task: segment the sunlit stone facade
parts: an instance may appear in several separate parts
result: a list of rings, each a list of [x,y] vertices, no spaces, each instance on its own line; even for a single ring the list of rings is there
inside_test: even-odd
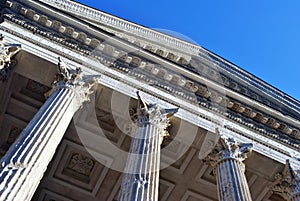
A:
[[[132,200],[192,201],[271,200],[299,200],[300,134],[300,103],[296,100],[202,47],[127,21],[73,1],[65,0],[2,0],[1,4],[0,83],[0,144],[1,164],[0,177],[0,200],[32,200],[47,201],[51,200],[68,201],[82,200],[86,201],[113,200],[127,201]]]

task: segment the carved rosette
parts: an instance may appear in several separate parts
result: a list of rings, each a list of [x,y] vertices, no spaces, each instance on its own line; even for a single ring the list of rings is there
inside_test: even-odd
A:
[[[228,138],[224,136],[220,136],[219,140],[212,152],[204,159],[204,161],[215,168],[216,168],[217,164],[224,160],[233,159],[239,161],[243,168],[243,170],[245,169],[244,164],[241,162],[243,161],[247,158],[247,154],[251,152],[253,145],[250,143],[240,143],[236,141],[232,138]]]
[[[73,91],[76,97],[77,102],[79,107],[81,107],[83,103],[88,101],[90,100],[90,96],[94,91],[94,86],[96,83],[98,78],[94,77],[83,76],[81,68],[78,68],[74,69],[70,67],[61,60],[61,58],[58,58],[59,60],[57,67],[57,74],[56,72],[55,80],[52,85],[53,87],[50,91],[45,94],[46,97],[48,97],[57,89],[65,88],[69,89]]]
[[[5,81],[8,79],[8,75],[10,68],[16,65],[16,61],[12,59],[14,55],[20,51],[21,47],[21,45],[15,44],[7,44],[9,45],[4,44],[3,39],[4,37],[1,33],[0,38],[0,79],[1,81]]]
[[[300,200],[300,171],[298,170],[294,170],[291,165],[289,161],[287,159],[285,167],[282,173],[280,175],[280,173],[275,176],[275,181],[271,188],[272,192],[281,196],[286,200],[290,200],[292,201],[296,200]]]

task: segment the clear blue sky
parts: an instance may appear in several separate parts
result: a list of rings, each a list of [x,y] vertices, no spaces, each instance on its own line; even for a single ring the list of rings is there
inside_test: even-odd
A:
[[[221,56],[244,69],[260,78],[300,101],[300,0],[253,0],[249,1],[233,0],[196,0],[192,1],[156,0],[147,1],[139,0],[78,0],[82,3],[99,9],[106,12],[148,27],[153,28],[165,29],[177,32],[190,38],[200,45]]]

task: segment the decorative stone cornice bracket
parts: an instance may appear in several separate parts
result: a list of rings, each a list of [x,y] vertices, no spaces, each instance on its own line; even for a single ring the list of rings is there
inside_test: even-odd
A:
[[[4,38],[4,37],[1,33],[0,36],[0,81],[5,81],[8,79],[8,75],[10,68],[16,65],[16,60],[12,60],[13,56],[19,52],[21,48],[21,45],[17,44],[4,44],[3,40]]]
[[[240,162],[244,161],[247,157],[247,154],[251,152],[252,150],[253,144],[251,143],[240,143],[236,141],[232,138],[228,138],[222,135],[220,135],[218,142],[215,147],[212,151],[204,160],[204,162],[209,164],[216,168],[217,164],[223,160],[232,159],[236,160]]]
[[[294,200],[293,198],[300,195],[300,170],[295,170],[291,165],[289,160],[287,160],[286,163],[285,167],[282,173],[278,173],[275,177],[275,181],[271,187],[272,192],[281,196],[286,200]]]

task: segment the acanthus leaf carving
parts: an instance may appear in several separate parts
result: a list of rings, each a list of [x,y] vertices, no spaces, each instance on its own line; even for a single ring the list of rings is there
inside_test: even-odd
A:
[[[300,170],[297,170],[293,169],[292,165],[291,165],[289,160],[287,160],[283,172],[281,173],[276,174],[275,178],[275,182],[272,184],[271,189],[272,192],[281,196],[286,200],[291,200],[295,196],[299,196],[300,194]]]
[[[0,38],[0,79],[1,81],[5,81],[8,79],[8,75],[10,68],[16,65],[16,60],[13,60],[12,57],[20,51],[21,47],[21,45],[17,44],[4,44],[3,40],[4,38],[4,37],[1,33]]]
[[[145,124],[150,124],[154,125],[158,127],[162,133],[162,136],[167,136],[168,134],[166,130],[166,129],[170,124],[170,119],[168,119],[178,111],[178,108],[170,109],[163,109],[159,108],[157,104],[149,104],[144,101],[140,96],[138,92],[137,91],[138,100],[137,113],[137,117],[136,122],[138,126],[141,126]]]
[[[67,88],[73,90],[77,98],[78,104],[81,107],[83,103],[88,101],[90,100],[90,96],[94,91],[94,87],[97,82],[99,78],[99,76],[84,76],[81,68],[77,67],[78,68],[74,69],[69,66],[59,57],[58,59],[59,61],[57,67],[57,71],[54,82],[52,83],[52,87],[53,87],[49,92],[45,93],[45,96],[48,97],[57,89],[62,88]]]
[[[214,169],[215,169],[218,163],[224,160],[231,159],[237,160],[240,162],[244,161],[247,157],[247,156],[252,150],[253,144],[251,143],[240,143],[235,140],[236,139],[225,137],[224,135],[220,135],[218,142],[215,147],[210,154],[208,154],[206,158],[203,161],[208,164],[214,167]]]

